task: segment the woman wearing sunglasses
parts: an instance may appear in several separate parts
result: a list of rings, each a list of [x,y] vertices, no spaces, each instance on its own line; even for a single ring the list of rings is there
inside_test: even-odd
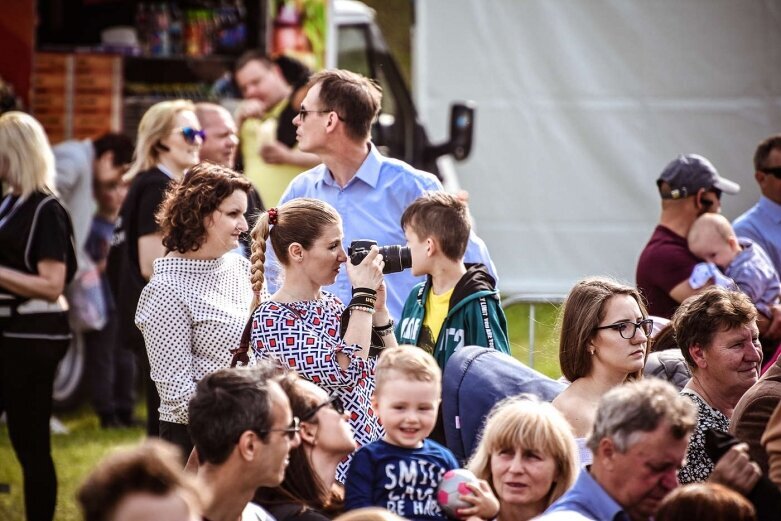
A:
[[[653,326],[638,290],[607,278],[596,277],[582,280],[575,284],[566,299],[560,315],[560,364],[563,375],[572,384],[551,402],[561,412],[571,425],[580,451],[581,464],[590,464],[592,456],[584,443],[592,429],[599,400],[608,390],[627,381],[641,377],[647,352],[648,342]]]
[[[154,260],[165,255],[160,229],[154,217],[169,185],[180,181],[186,170],[199,162],[199,149],[203,138],[196,133],[200,128],[192,102],[184,100],[173,100],[158,103],[149,108],[142,118],[139,126],[134,161],[124,179],[130,186],[117,220],[107,264],[107,274],[116,300],[118,323],[118,341],[137,355],[138,365],[146,383],[146,395],[148,415],[147,430],[150,435],[158,435],[158,414],[159,396],[149,376],[149,366],[142,337],[134,323],[136,308],[143,287],[152,275]]]
[[[239,345],[248,316],[252,295],[249,262],[241,255],[231,252],[238,247],[240,237],[248,228],[244,215],[247,207],[247,194],[251,185],[244,177],[229,169],[209,163],[202,163],[190,169],[182,181],[169,190],[156,216],[161,228],[165,256],[154,261],[154,274],[140,296],[135,317],[136,324],[143,334],[153,380],[160,395],[160,437],[181,447],[185,456],[191,452],[192,444],[187,430],[189,401],[195,393],[197,382],[208,373],[231,364],[230,348]]]
[[[293,415],[299,417],[301,444],[290,452],[284,479],[280,486],[272,489],[261,488],[256,492],[255,501],[269,511],[279,521],[294,520],[301,521],[323,521],[333,518],[341,512],[343,507],[343,490],[335,481],[336,468],[340,461],[355,450],[356,444],[349,422],[349,413],[343,407],[341,400],[335,396],[330,396],[318,386],[289,372],[280,382],[290,401]]]

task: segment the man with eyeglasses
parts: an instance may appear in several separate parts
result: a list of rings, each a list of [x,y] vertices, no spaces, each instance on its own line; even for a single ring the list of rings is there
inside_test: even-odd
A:
[[[256,367],[223,369],[210,374],[198,382],[196,393],[189,403],[189,429],[199,461],[198,476],[210,495],[204,510],[204,519],[209,521],[274,520],[261,506],[250,502],[258,487],[276,487],[282,482],[287,464],[289,451],[299,445],[299,419],[293,416],[288,398],[275,379],[276,368],[267,363],[262,363]]]
[[[416,169],[401,161],[384,157],[371,141],[371,128],[380,111],[382,94],[376,82],[358,74],[344,70],[330,70],[317,73],[310,80],[298,114],[293,120],[300,149],[317,155],[324,163],[294,178],[280,200],[281,204],[298,197],[316,198],[331,204],[339,213],[343,221],[345,247],[356,239],[371,239],[382,245],[403,245],[407,242],[400,223],[402,214],[410,203],[427,191],[440,191],[444,188],[434,175]],[[400,317],[405,299],[416,283],[422,281],[423,277],[414,277],[409,270],[385,275],[387,291],[387,306],[392,318]],[[466,263],[483,263],[492,275],[497,280],[495,269],[484,243],[472,231],[464,259]],[[334,285],[323,288],[335,294],[345,303],[351,300],[351,285],[345,270],[341,269]],[[266,248],[266,281],[273,283],[278,272],[278,264],[272,248]]]
[[[781,271],[781,133],[767,138],[758,145],[754,155],[754,176],[760,188],[761,194],[759,202],[736,219],[733,224],[736,234],[741,237],[746,237],[759,244],[768,254],[777,272]]]
[[[722,193],[735,194],[740,190],[740,185],[720,176],[715,168],[705,157],[695,154],[679,155],[667,165],[656,182],[662,201],[662,208],[660,220],[652,236],[639,257],[636,273],[636,285],[648,301],[648,310],[651,315],[669,319],[681,302],[697,292],[688,282],[695,266],[702,261],[688,250],[687,235],[697,217],[707,212],[720,213],[720,197]]]

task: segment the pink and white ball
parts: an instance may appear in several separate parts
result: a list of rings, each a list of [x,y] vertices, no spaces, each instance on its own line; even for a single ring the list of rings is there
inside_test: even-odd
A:
[[[474,493],[467,486],[467,484],[477,485],[478,481],[476,477],[471,471],[464,469],[454,469],[446,472],[443,476],[438,488],[437,497],[437,501],[444,512],[451,517],[458,518],[457,510],[471,506],[471,504],[459,499],[460,495],[469,495]]]

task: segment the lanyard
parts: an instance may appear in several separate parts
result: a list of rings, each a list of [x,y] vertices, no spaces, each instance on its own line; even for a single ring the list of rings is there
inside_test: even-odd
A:
[[[10,208],[8,208],[11,203],[13,196],[9,194],[0,204],[0,215],[4,216],[0,220],[0,228],[2,228],[19,207],[23,203],[25,199],[23,196],[19,196]]]

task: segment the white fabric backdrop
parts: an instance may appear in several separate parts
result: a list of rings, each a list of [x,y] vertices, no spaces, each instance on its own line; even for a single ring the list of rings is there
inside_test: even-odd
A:
[[[755,146],[766,136],[781,131],[781,1],[762,0],[417,0],[413,66],[417,104],[435,142],[445,138],[450,102],[466,98],[477,102],[475,145],[470,159],[457,165],[461,185],[471,193],[470,206],[480,234],[487,242],[498,268],[503,292],[565,294],[578,277],[606,273],[633,283],[636,260],[658,219],[659,201],[654,182],[665,165],[679,153],[696,152],[708,157],[723,175],[742,184],[741,195],[723,197],[723,212],[732,219],[756,202],[758,195],[751,162]]]

